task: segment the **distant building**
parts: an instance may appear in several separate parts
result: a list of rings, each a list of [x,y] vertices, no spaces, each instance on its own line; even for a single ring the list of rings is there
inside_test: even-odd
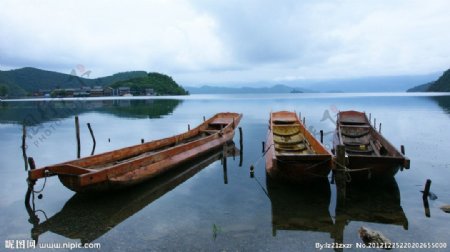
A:
[[[128,87],[119,87],[118,90],[118,94],[119,96],[130,95],[131,93],[130,88]]]
[[[148,89],[145,89],[145,95],[150,96],[156,95],[155,94],[154,89],[150,88],[146,88]]]
[[[104,95],[104,91],[102,87],[98,86],[94,86],[90,91],[90,96],[95,97],[99,97]]]
[[[75,92],[75,89],[71,88],[68,88],[64,90],[65,96],[68,97],[73,97]]]
[[[113,94],[113,88],[109,87],[105,87],[104,89],[103,87],[103,95],[106,96],[112,96]]]

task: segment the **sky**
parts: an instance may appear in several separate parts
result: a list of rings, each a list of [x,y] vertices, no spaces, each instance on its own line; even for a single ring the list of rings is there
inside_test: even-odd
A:
[[[48,70],[69,73],[78,66],[91,71],[90,77],[100,77],[124,71],[141,70],[168,74],[184,86],[216,85],[270,81],[285,81],[315,79],[352,78],[370,76],[416,75],[440,72],[450,68],[450,1],[446,0],[335,0],[286,0],[282,1],[254,0],[239,1],[235,0],[132,0],[128,1],[108,0],[80,0],[74,1],[52,0],[0,0],[0,71],[30,66]]]

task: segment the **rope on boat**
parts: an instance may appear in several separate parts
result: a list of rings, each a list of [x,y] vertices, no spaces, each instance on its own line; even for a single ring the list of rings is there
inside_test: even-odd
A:
[[[47,177],[48,176],[44,176],[44,181],[43,185],[41,189],[36,191],[34,190],[34,186],[32,186],[32,192],[35,193],[41,193],[44,189],[46,185]]]
[[[351,173],[354,172],[367,171],[369,172],[368,177],[370,178],[372,174],[372,169],[374,168],[364,168],[354,169],[350,169],[346,166],[339,163],[334,160],[333,159],[334,164],[338,167],[343,168],[341,169],[337,169],[336,167],[335,171],[344,171],[346,175],[347,178],[347,182],[351,182]]]
[[[304,169],[310,175],[318,177],[327,178],[328,178],[328,175],[321,175],[313,172],[309,172],[307,171],[316,167],[324,164],[331,161],[333,159],[327,159],[317,163],[313,164],[309,166]],[[293,163],[296,161],[288,161],[278,160],[278,162],[284,163],[286,164]]]

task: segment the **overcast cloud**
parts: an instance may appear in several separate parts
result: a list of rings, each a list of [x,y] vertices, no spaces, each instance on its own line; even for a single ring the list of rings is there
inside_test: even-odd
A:
[[[0,70],[29,66],[69,73],[76,65],[81,64],[92,71],[92,78],[130,70],[158,71],[171,75],[182,85],[199,85],[203,84],[320,78],[341,78],[386,75],[411,75],[442,71],[450,67],[450,14],[450,0],[423,0],[323,1],[317,0],[301,1],[231,0],[165,1],[161,0],[137,1],[45,1],[0,0]]]

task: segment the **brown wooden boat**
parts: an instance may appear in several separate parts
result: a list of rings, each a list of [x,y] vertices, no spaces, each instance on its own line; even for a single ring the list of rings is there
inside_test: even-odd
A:
[[[149,142],[88,157],[45,167],[29,171],[28,179],[32,183],[38,179],[54,175],[58,175],[61,182],[68,188],[77,192],[103,191],[120,188],[124,186],[132,185],[157,176],[184,162],[191,160],[209,151],[214,148],[221,146],[225,143],[232,140],[235,128],[239,123],[242,115],[235,113],[220,113],[207,120],[197,127],[184,133],[164,139]]]
[[[337,122],[337,126],[334,139],[334,148],[338,145],[345,145],[348,162],[347,168],[353,170],[350,174],[352,178],[366,179],[373,177],[377,177],[394,176],[401,167],[409,169],[410,161],[376,130],[371,125],[365,113],[356,111],[342,111],[338,113]]]
[[[332,161],[332,154],[318,141],[314,137],[305,127],[299,119],[295,112],[280,111],[278,112],[272,112],[270,116],[269,127],[266,148],[266,170],[269,176],[295,182],[304,182],[316,178],[326,178],[331,169]]]
[[[93,241],[104,235],[115,227],[157,200],[164,195],[191,178],[216,161],[239,155],[239,151],[231,141],[208,152],[169,171],[151,180],[146,183],[142,183],[132,188],[115,192],[106,192],[101,195],[83,194],[76,194],[66,202],[63,208],[57,213],[51,217],[40,222],[37,215],[40,210],[35,210],[34,197],[31,191],[28,191],[25,200],[25,206],[30,218],[28,219],[33,225],[31,232],[31,238],[37,242],[40,236],[48,231],[65,237],[71,239],[78,239],[82,243],[88,243]]]

